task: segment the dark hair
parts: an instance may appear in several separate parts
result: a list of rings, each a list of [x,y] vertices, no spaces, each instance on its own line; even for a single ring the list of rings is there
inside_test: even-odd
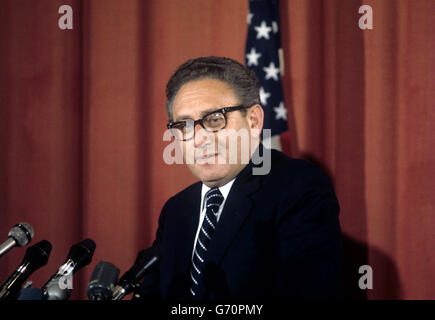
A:
[[[169,80],[166,87],[166,96],[167,98],[166,107],[169,119],[172,120],[173,101],[180,88],[186,83],[191,81],[209,78],[223,81],[230,85],[239,99],[241,104],[248,107],[256,104],[260,104],[259,89],[259,82],[254,72],[250,70],[240,63],[230,58],[209,56],[211,57],[202,57],[189,60],[180,66],[174,73]]]

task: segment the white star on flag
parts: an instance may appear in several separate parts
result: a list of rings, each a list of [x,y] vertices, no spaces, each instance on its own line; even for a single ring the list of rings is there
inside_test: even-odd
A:
[[[270,93],[265,91],[263,87],[261,87],[259,92],[261,104],[265,106],[266,104],[267,106],[267,100],[270,96],[271,95]]]
[[[254,47],[253,47],[250,52],[250,53],[247,54],[246,57],[248,60],[247,64],[248,66],[252,66],[253,65],[258,66],[258,60],[261,56],[263,54],[256,52],[256,51]]]
[[[274,107],[275,114],[275,118],[276,120],[280,119],[287,120],[287,111],[285,107],[283,102],[280,102],[279,107]]]
[[[256,32],[257,30],[257,34],[256,38],[259,39],[263,37],[268,40],[269,38],[269,32],[271,32],[272,28],[267,26],[266,22],[264,21],[262,21],[260,26],[255,27]]]
[[[247,20],[247,24],[250,25],[253,17],[255,15],[251,13],[248,13]]]
[[[274,62],[271,62],[268,67],[264,67],[263,69],[266,73],[265,78],[267,80],[272,78],[273,79],[276,81],[280,80],[279,79],[278,76],[279,72],[279,68],[277,68],[274,64]]]
[[[278,31],[278,23],[276,21],[272,21],[272,29],[274,33],[277,33]]]

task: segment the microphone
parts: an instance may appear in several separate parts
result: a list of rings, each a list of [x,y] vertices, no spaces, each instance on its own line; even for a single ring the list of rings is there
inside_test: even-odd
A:
[[[95,268],[88,286],[87,295],[90,300],[111,300],[112,298],[114,287],[118,280],[119,270],[116,266],[109,262],[100,261]]]
[[[17,224],[12,227],[8,234],[8,239],[0,245],[0,257],[3,255],[15,246],[19,246],[21,247],[27,245],[32,240],[34,235],[34,230],[28,223],[22,222]]]
[[[71,247],[68,255],[64,263],[60,266],[58,271],[48,280],[42,288],[46,300],[66,300],[70,297],[72,290],[72,275],[77,271],[91,262],[96,245],[94,241],[90,239],[85,239]]]
[[[126,295],[130,293],[139,285],[139,281],[144,277],[146,273],[150,271],[152,267],[156,266],[160,259],[162,255],[161,249],[157,246],[153,246],[151,247],[140,251],[134,264],[121,278],[118,283],[114,290],[112,300],[120,300]]]
[[[25,280],[36,270],[46,264],[52,248],[50,242],[43,240],[27,249],[23,260],[16,270],[2,285],[0,292],[0,300],[4,300],[13,297],[20,289]]]
[[[41,289],[33,287],[29,287],[21,289],[20,293],[17,299],[18,300],[44,300],[44,297],[43,292]]]

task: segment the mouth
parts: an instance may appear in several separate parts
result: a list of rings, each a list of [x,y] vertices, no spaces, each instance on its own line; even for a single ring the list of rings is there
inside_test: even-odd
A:
[[[198,157],[195,158],[196,161],[201,162],[206,162],[206,161],[215,157],[219,154],[217,153],[213,153],[215,154],[206,155]]]

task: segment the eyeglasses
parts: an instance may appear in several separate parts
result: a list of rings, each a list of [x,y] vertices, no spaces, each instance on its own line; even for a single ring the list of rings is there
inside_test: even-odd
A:
[[[249,108],[242,105],[238,105],[240,106],[225,107],[211,112],[207,114],[202,118],[197,120],[185,120],[174,122],[168,122],[167,126],[171,131],[176,140],[185,141],[189,140],[193,138],[195,134],[195,128],[197,124],[200,124],[206,131],[211,132],[215,132],[224,129],[227,123],[226,114],[233,111],[241,110]]]

